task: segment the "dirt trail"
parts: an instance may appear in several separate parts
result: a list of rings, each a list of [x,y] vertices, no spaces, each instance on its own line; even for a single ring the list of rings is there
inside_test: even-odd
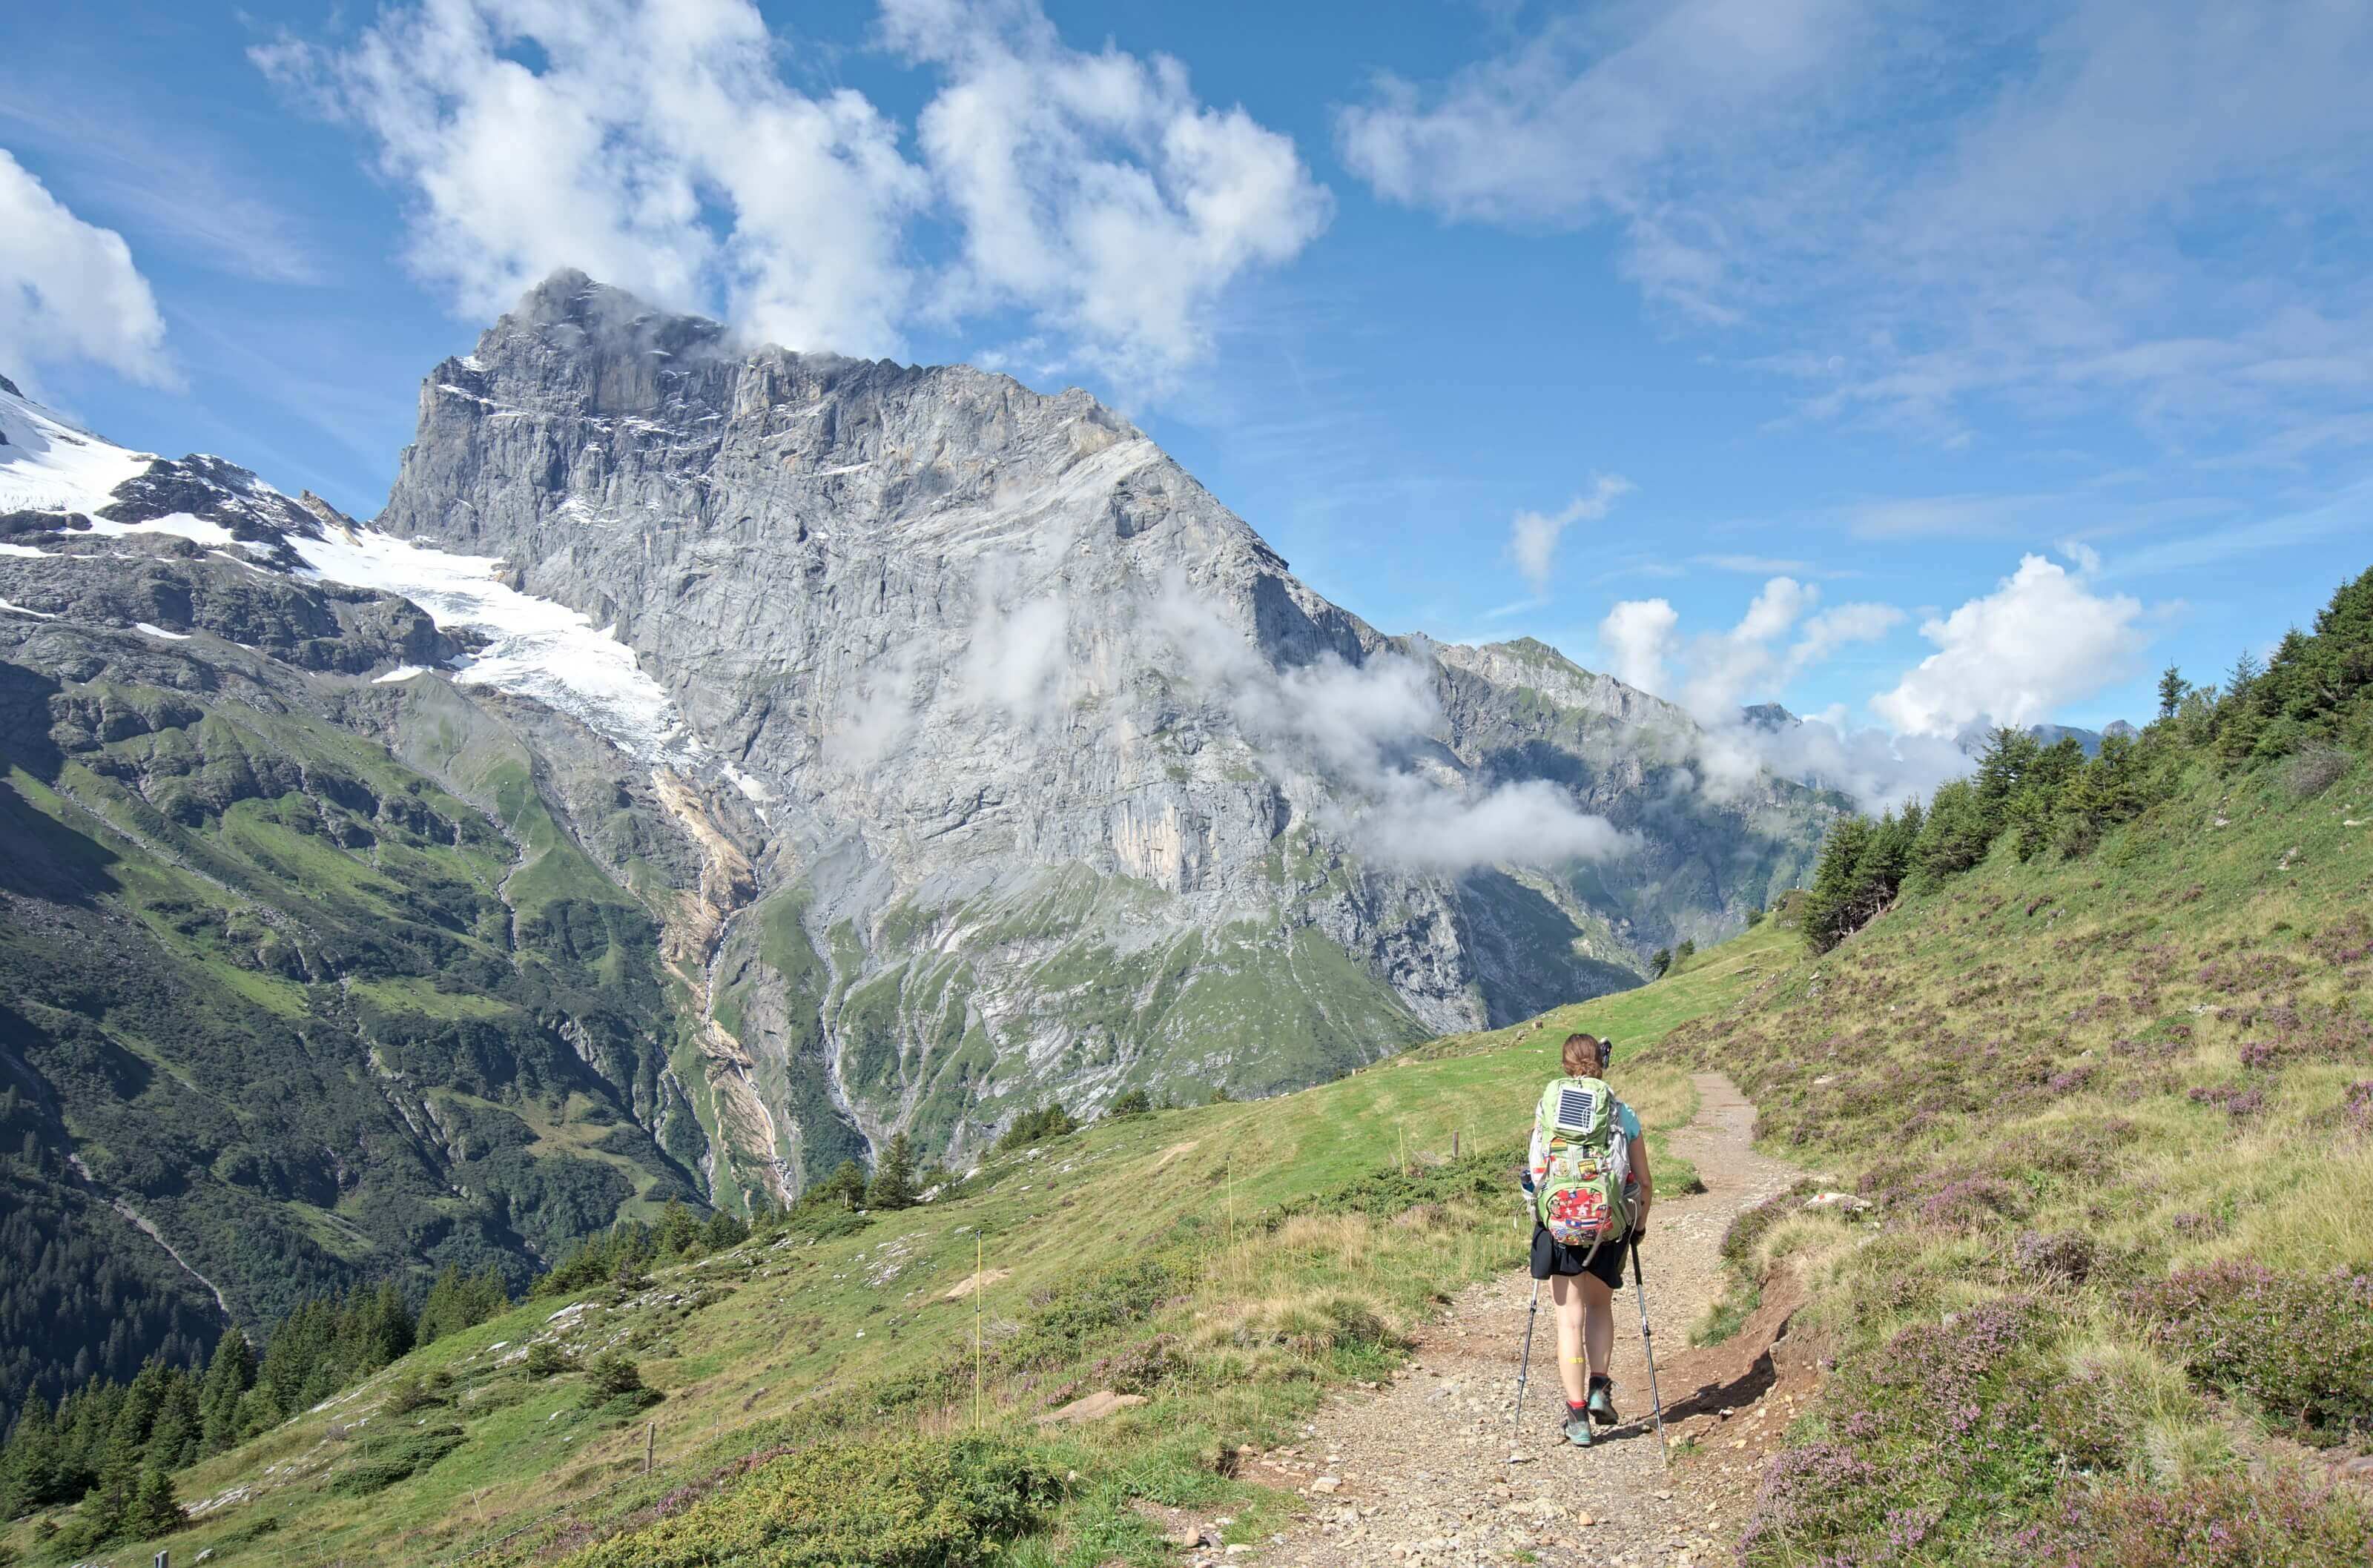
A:
[[[1725,1076],[1699,1074],[1700,1113],[1670,1144],[1697,1165],[1706,1193],[1659,1199],[1642,1252],[1673,1463],[1664,1466],[1652,1425],[1636,1298],[1629,1281],[1616,1298],[1618,1333],[1611,1369],[1625,1422],[1584,1451],[1564,1444],[1553,1318],[1544,1288],[1520,1435],[1510,1421],[1531,1280],[1519,1271],[1466,1291],[1426,1333],[1392,1385],[1329,1401],[1293,1446],[1247,1459],[1245,1478],[1293,1488],[1307,1503],[1287,1534],[1228,1554],[1208,1546],[1193,1553],[1197,1562],[1344,1567],[1375,1564],[1613,1563],[1682,1568],[1729,1555],[1763,1458],[1817,1378],[1782,1336],[1795,1302],[1777,1284],[1738,1336],[1708,1350],[1688,1349],[1689,1330],[1724,1289],[1718,1248],[1733,1217],[1805,1174],[1750,1147],[1755,1110]]]

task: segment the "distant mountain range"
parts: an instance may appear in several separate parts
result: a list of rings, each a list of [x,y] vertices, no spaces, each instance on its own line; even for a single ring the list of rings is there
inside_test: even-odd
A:
[[[904,1131],[929,1156],[964,1160],[1023,1109],[1051,1098],[1089,1113],[1121,1092],[1262,1094],[1323,1079],[1423,1039],[1637,982],[1648,949],[1722,935],[1804,875],[1841,797],[1767,775],[1717,795],[1690,768],[1699,730],[1683,712],[1529,641],[1469,648],[1384,634],[1324,598],[1151,440],[1080,391],[1043,397],[998,374],[790,354],[563,273],[424,381],[418,431],[384,510],[368,526],[214,457],[161,459],[83,433],[0,381],[0,1171],[20,1213],[89,1239],[76,1290],[110,1278],[157,1312],[133,1328],[48,1324],[34,1376],[48,1388],[236,1317],[266,1321],[298,1295],[387,1270],[496,1261],[517,1276],[613,1217],[663,1203],[776,1201]]]
[[[2104,736],[2114,735],[2133,738],[2140,733],[2136,727],[2123,720],[2112,721],[2099,731],[2046,723],[2033,724],[2023,727],[2046,746],[2055,745],[2063,738],[2075,738],[2088,758],[2098,754]],[[1803,723],[1801,718],[1778,703],[1749,705],[1741,710],[1742,718],[1750,728],[1771,731]],[[1983,754],[1995,726],[1979,724],[1963,730],[1954,740],[1961,751],[1973,758]]]

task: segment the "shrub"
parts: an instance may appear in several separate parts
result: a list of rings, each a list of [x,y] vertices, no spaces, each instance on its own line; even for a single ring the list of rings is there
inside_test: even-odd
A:
[[[2075,1495],[2057,1528],[2046,1530],[2033,1561],[2110,1565],[2181,1564],[2186,1568],[2252,1568],[2277,1562],[2291,1568],[2358,1568],[2373,1557],[2373,1516],[2361,1501],[2337,1491],[2314,1488],[2295,1475],[2210,1475],[2172,1491],[2123,1482]]]
[[[410,1414],[426,1408],[445,1403],[451,1380],[450,1373],[439,1372],[424,1378],[416,1375],[401,1377],[392,1384],[382,1408],[384,1413],[391,1416]]]
[[[567,1369],[567,1361],[557,1343],[549,1340],[534,1342],[529,1346],[524,1360],[524,1369],[528,1376],[540,1379],[554,1376]]]
[[[392,1431],[368,1439],[359,1446],[353,1460],[333,1475],[328,1486],[333,1493],[351,1496],[370,1495],[432,1466],[464,1442],[463,1429],[454,1424]]]
[[[2030,1231],[2022,1233],[2013,1245],[2013,1259],[2021,1271],[2047,1281],[2063,1281],[2072,1284],[2081,1284],[2091,1275],[2097,1261],[2096,1247],[2090,1237],[2079,1232],[2068,1231],[2048,1234]]]
[[[587,1382],[582,1397],[582,1403],[590,1409],[603,1406],[614,1400],[632,1399],[637,1403],[655,1402],[642,1379],[637,1364],[618,1351],[606,1351],[593,1358],[587,1367]]]
[[[2008,1297],[1896,1332],[1884,1347],[1842,1368],[1824,1399],[1823,1423],[1830,1438],[1787,1449],[1771,1460],[1738,1552],[1743,1564],[1864,1563],[1931,1560],[1916,1550],[1937,1537],[1964,1541],[1973,1531],[2007,1530],[2048,1504],[2065,1469],[2099,1464],[2119,1448],[2098,1399],[2068,1398],[2049,1344],[2050,1320],[2029,1297]]]
[[[2201,1383],[2252,1398],[2269,1416],[2291,1425],[2310,1441],[2332,1443],[2373,1433],[2373,1275],[2342,1269],[2324,1274],[2277,1272],[2257,1263],[2227,1260],[2184,1271],[2135,1293],[2134,1304],[2157,1339]]]
[[[1152,1109],[1147,1092],[1140,1088],[1130,1090],[1116,1098],[1105,1112],[1106,1119],[1117,1119],[1148,1114]]]
[[[2305,800],[2320,795],[2348,772],[2351,761],[2346,753],[2329,747],[2316,746],[2304,749],[2292,759],[2285,770],[2285,782],[2289,793],[2297,799]]]
[[[1374,1218],[1390,1218],[1420,1205],[1472,1202],[1487,1208],[1513,1203],[1516,1171],[1525,1157],[1521,1144],[1474,1150],[1441,1165],[1418,1165],[1406,1169],[1387,1166],[1329,1192],[1290,1202],[1280,1208],[1280,1220],[1299,1214],[1363,1214]]]
[[[1928,1224],[1960,1230],[1983,1229],[2005,1218],[2021,1218],[2026,1209],[2025,1195],[2009,1182],[1993,1177],[1971,1177],[1950,1182],[1923,1203],[1920,1216]]]
[[[1720,1247],[1721,1259],[1734,1269],[1743,1271],[1763,1235],[1799,1209],[1803,1199],[1818,1191],[1818,1184],[1806,1179],[1793,1185],[1790,1189],[1740,1213],[1729,1225]]]
[[[751,1568],[832,1568],[859,1562],[880,1568],[963,1568],[988,1561],[999,1544],[1029,1529],[1061,1495],[1060,1470],[1037,1454],[1002,1438],[900,1438],[817,1445],[758,1466],[739,1484],[669,1517],[584,1550],[563,1561],[566,1568],[699,1568],[727,1561]]]

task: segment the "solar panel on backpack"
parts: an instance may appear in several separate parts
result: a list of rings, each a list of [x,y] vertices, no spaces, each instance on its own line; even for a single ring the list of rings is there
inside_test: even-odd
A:
[[[1584,1129],[1591,1126],[1595,1110],[1595,1094],[1591,1091],[1576,1087],[1565,1087],[1561,1090],[1557,1123],[1560,1128]]]

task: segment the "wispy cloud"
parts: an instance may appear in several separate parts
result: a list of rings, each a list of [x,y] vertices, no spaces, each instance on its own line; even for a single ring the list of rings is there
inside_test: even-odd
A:
[[[1565,506],[1553,514],[1520,509],[1512,522],[1507,554],[1537,591],[1546,587],[1554,552],[1561,534],[1575,522],[1604,518],[1618,500],[1636,487],[1620,474],[1594,473],[1588,489],[1573,497]]]
[[[1820,575],[1811,563],[1803,560],[1772,558],[1748,554],[1707,553],[1691,556],[1691,563],[1717,571],[1760,576],[1785,575],[1800,576]]]
[[[2373,478],[2357,482],[2326,501],[2297,510],[2117,552],[2107,559],[2101,575],[2115,578],[2133,578],[2191,571],[2229,561],[2254,558],[2268,552],[2317,543],[2348,531],[2361,538],[2373,537]]]
[[[2344,440],[2373,379],[2373,301],[2329,236],[2352,231],[2373,160],[2373,8],[2338,3],[2235,9],[2212,0],[2087,0],[1971,16],[1947,0],[1676,0],[1663,6],[1553,7],[1529,31],[1432,83],[1387,78],[1338,122],[1344,158],[1385,200],[1512,228],[1601,227],[1619,238],[1623,270],[1649,300],[1715,334],[1735,333],[1759,366],[1797,381],[1804,418],[1885,425],[1951,447],[1972,444],[1996,404],[2047,421],[2108,413],[2195,458],[2250,447],[2303,429]]]
[[[113,102],[102,112],[83,97],[21,90],[24,84],[0,77],[0,134],[38,147],[70,173],[77,199],[87,209],[105,214],[145,243],[181,248],[201,263],[230,275],[279,285],[317,285],[328,273],[303,225],[231,169],[228,158],[184,125],[165,133],[131,107]]]

